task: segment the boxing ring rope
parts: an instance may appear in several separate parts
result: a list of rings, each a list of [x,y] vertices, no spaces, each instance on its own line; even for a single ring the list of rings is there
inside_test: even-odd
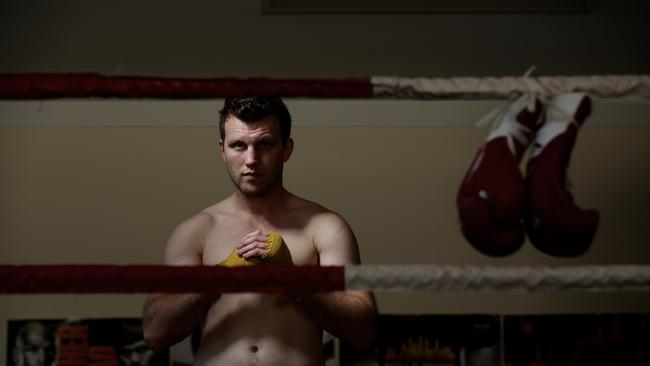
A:
[[[153,292],[184,293],[196,292],[211,293],[259,292],[270,293],[298,293],[352,290],[367,290],[389,292],[467,292],[471,293],[494,292],[586,291],[593,292],[650,291],[650,265],[526,266],[381,265],[335,266],[269,266],[235,267],[139,265],[0,265],[0,294],[78,293],[149,293]]]
[[[378,98],[417,99],[456,98],[467,99],[486,98],[509,99],[513,93],[525,93],[533,90],[543,95],[550,95],[571,92],[585,92],[595,97],[606,98],[627,98],[645,100],[650,99],[650,75],[541,76],[537,77],[508,76],[427,78],[411,78],[388,76],[380,76],[349,78],[178,78],[131,76],[111,76],[87,73],[22,73],[10,74],[0,73],[0,99],[21,100],[67,98],[140,98],[185,99],[218,98],[248,95],[279,95],[287,97],[334,98]]]

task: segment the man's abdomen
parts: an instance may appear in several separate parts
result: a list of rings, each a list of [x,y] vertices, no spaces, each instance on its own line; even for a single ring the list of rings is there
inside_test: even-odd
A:
[[[214,305],[207,316],[200,347],[196,356],[195,365],[323,365],[322,346],[322,330],[317,326],[291,303],[279,303],[277,295],[245,294],[223,295]]]

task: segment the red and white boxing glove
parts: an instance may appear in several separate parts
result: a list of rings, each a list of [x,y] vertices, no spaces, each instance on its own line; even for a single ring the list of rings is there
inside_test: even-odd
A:
[[[579,129],[591,112],[591,100],[585,93],[570,93],[552,97],[547,106],[547,119],[536,134],[531,157],[528,163],[526,181],[526,201],[525,226],[530,240],[535,247],[544,253],[555,256],[577,256],[583,254],[589,247],[595,235],[600,215],[594,210],[583,210],[576,206],[572,195],[567,186],[567,171],[571,154]]]
[[[544,117],[543,105],[538,98],[532,95],[524,95],[512,104],[507,112],[479,150],[464,179],[457,196],[457,205],[462,233],[472,246],[483,253],[492,256],[505,256],[513,253],[521,247],[525,239],[523,223],[524,205],[524,182],[519,166],[523,155],[532,140],[533,135]]]

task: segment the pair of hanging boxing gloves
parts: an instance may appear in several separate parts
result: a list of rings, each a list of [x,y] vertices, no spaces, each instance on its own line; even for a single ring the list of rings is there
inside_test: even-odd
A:
[[[527,233],[532,244],[543,253],[554,256],[578,256],[586,251],[594,238],[600,215],[594,210],[583,210],[576,206],[568,186],[567,171],[571,154],[579,129],[591,112],[591,99],[584,93],[570,93],[556,96],[544,101],[532,94],[524,95],[514,102],[498,120],[498,124],[481,147],[464,179],[457,196],[457,203],[462,233],[472,246],[484,254],[495,256],[503,256],[515,253],[523,244]],[[532,143],[533,147],[527,166],[525,179],[518,167],[526,151]]]

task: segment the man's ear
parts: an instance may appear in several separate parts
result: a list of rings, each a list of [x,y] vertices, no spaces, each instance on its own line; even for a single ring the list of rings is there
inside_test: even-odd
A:
[[[223,160],[225,161],[225,154],[224,147],[224,143],[222,139],[219,139],[218,143],[219,147],[219,152]]]
[[[294,146],[294,142],[292,138],[290,136],[289,138],[285,144],[284,149],[284,162],[287,162],[289,159],[293,151]]]

